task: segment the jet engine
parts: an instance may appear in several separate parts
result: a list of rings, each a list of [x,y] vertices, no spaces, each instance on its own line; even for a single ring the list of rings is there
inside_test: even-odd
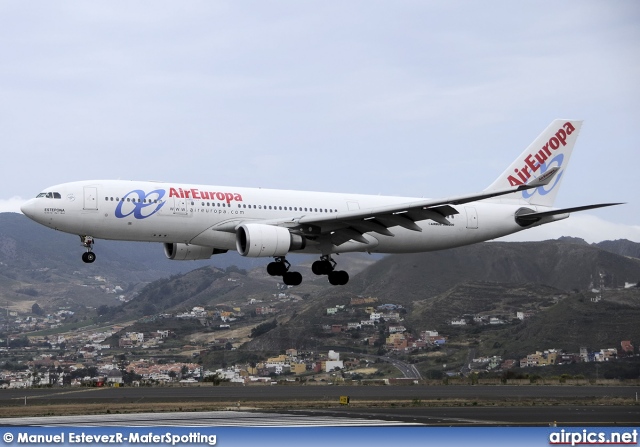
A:
[[[287,228],[261,224],[244,224],[237,228],[236,235],[236,242],[237,250],[242,256],[253,257],[261,257],[284,256],[290,251],[304,249],[306,245],[306,240],[303,236],[292,234]]]
[[[212,247],[208,247],[181,243],[163,243],[166,257],[171,260],[203,260],[211,258],[211,256],[215,254],[226,253],[227,250],[216,249]]]

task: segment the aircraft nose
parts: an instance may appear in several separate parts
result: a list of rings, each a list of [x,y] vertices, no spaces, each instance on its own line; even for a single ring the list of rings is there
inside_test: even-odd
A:
[[[35,199],[30,199],[21,206],[20,209],[23,214],[32,219],[34,219],[35,213],[36,204],[35,203]]]

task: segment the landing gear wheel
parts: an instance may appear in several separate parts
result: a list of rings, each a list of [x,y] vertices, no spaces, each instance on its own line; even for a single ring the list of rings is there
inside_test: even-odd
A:
[[[312,265],[312,272],[317,275],[326,275],[333,271],[334,267],[329,260],[319,260],[319,261],[315,261]]]
[[[345,285],[347,284],[349,280],[349,276],[347,272],[345,271],[333,271],[328,274],[328,279],[331,285]]]
[[[93,237],[86,235],[79,235],[80,237],[82,246],[86,248],[86,252],[82,254],[82,259],[84,263],[92,263],[96,260],[96,255],[92,251],[92,247],[94,243]]]
[[[302,281],[302,275],[298,272],[285,272],[283,275],[283,281],[285,285],[289,285],[294,286],[300,285]]]
[[[286,273],[288,269],[284,262],[280,262],[276,261],[277,262],[272,262],[267,265],[267,273],[272,276],[282,276]]]

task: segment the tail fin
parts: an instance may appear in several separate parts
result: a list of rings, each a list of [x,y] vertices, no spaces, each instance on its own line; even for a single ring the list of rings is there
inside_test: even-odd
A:
[[[573,148],[583,121],[557,119],[552,122],[502,174],[484,191],[489,191],[503,189],[528,183],[532,177],[537,177],[553,167],[559,167],[560,171],[552,182],[548,185],[503,196],[505,198],[522,200],[533,205],[552,206],[559,188],[565,170],[568,164]]]

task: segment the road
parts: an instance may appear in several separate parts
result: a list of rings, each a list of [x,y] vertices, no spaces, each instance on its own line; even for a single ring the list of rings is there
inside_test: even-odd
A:
[[[404,378],[409,379],[414,379],[419,380],[423,378],[417,368],[413,365],[399,360],[392,357],[384,356],[379,356],[364,354],[358,354],[360,357],[367,358],[379,359],[386,362],[390,363],[402,373]]]

